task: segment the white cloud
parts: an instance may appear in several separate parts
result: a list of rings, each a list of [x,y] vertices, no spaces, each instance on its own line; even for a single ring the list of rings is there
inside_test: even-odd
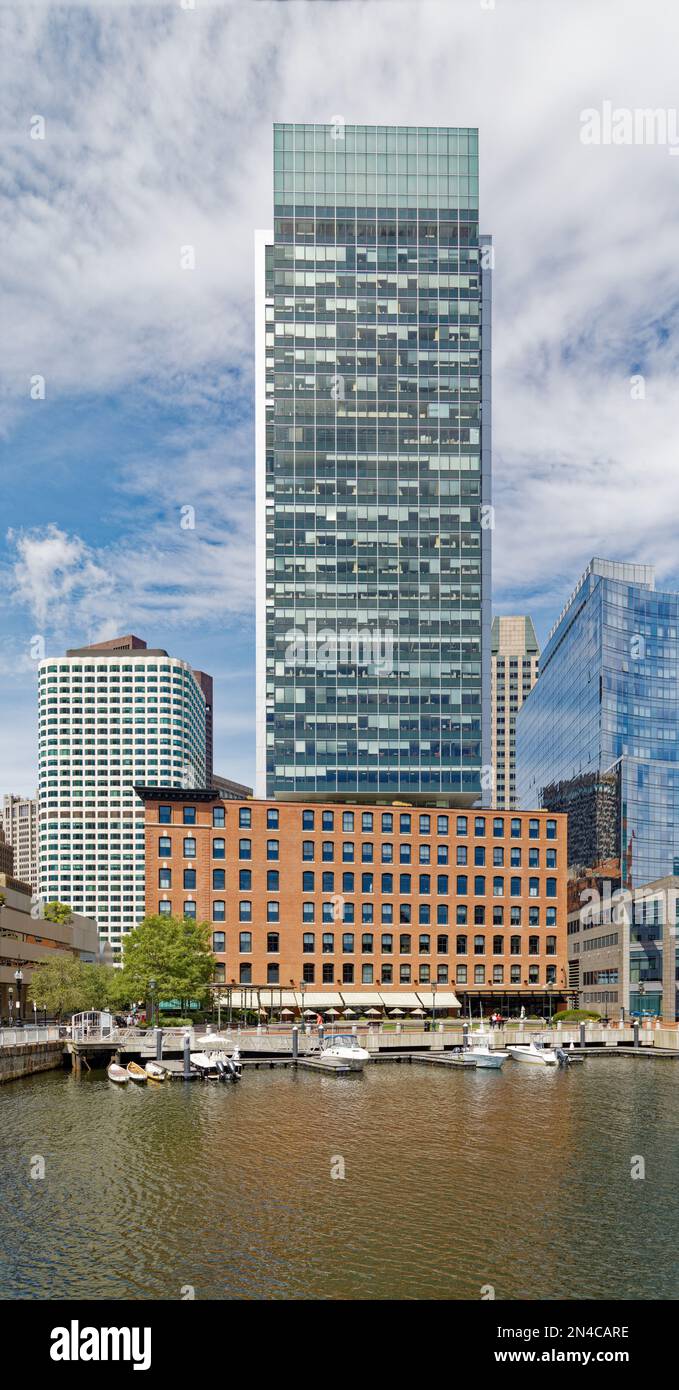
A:
[[[11,530],[8,534],[9,541],[15,543],[17,558],[14,568],[14,597],[29,608],[37,624],[44,628],[48,623],[52,626],[77,604],[96,605],[98,596],[110,588],[111,577],[97,561],[83,540],[76,536],[70,537],[53,523],[40,532],[28,532],[15,536]]]
[[[24,408],[28,376],[40,370],[47,378],[48,398],[143,388],[157,399],[183,402],[208,419],[223,391],[247,396],[252,390],[252,227],[271,222],[271,121],[321,120],[339,112],[356,121],[480,125],[482,227],[496,239],[494,421],[497,521],[493,552],[499,606],[530,602],[543,614],[558,608],[592,552],[657,561],[661,580],[677,583],[676,330],[679,300],[676,219],[679,160],[654,147],[584,147],[580,141],[580,112],[608,100],[628,106],[675,106],[679,11],[660,0],[618,0],[614,8],[585,1],[499,0],[491,11],[476,3],[204,3],[191,12],[172,4],[23,8],[2,13],[9,73],[3,91],[9,248],[0,267],[0,318],[12,324],[5,402],[7,429]],[[171,535],[170,508],[193,498],[174,495],[144,543],[131,515],[129,542],[95,549],[86,537],[33,536],[20,556],[17,594],[47,612],[54,603],[88,626],[164,618],[163,579],[172,573],[171,614],[180,622],[209,613],[246,611],[251,598],[251,445],[241,433],[239,450],[221,452],[214,433],[208,445],[184,441],[203,534]],[[164,473],[157,458],[140,457],[120,481],[123,491],[143,509],[143,489],[159,488]],[[646,401],[629,401],[629,377],[639,361],[647,380]],[[46,115],[46,141],[28,140],[28,121],[35,110]],[[180,270],[179,247],[196,246],[196,271]],[[52,596],[48,578],[60,545],[65,548]]]

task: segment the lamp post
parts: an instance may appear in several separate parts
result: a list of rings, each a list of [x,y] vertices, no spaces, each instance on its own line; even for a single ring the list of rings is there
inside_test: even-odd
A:
[[[432,1007],[432,1031],[435,1031],[436,1023],[436,994],[437,986],[436,982],[432,982],[432,998],[433,1002]]]
[[[16,1010],[16,1026],[22,1026],[21,1009],[21,990],[23,982],[23,974],[20,964],[15,972],[14,977],[17,989]]]
[[[303,978],[300,982],[301,1002],[301,1006],[302,1020],[304,1020],[304,1016],[305,1012],[304,1008],[305,1000],[305,995],[306,983]]]
[[[8,987],[8,1016],[9,1026],[13,1027],[13,1007],[14,1003],[13,996],[13,988],[10,984]]]
[[[156,982],[154,978],[150,978],[148,983],[149,995],[150,996],[151,1014],[150,1023],[152,1028],[154,1025],[154,997],[156,989]]]

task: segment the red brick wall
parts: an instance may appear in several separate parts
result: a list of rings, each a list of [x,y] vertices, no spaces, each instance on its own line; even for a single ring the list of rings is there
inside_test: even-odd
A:
[[[185,900],[196,899],[196,915],[225,933],[226,950],[216,956],[225,984],[267,985],[267,964],[278,961],[281,988],[298,988],[305,965],[315,964],[314,990],[411,990],[420,985],[427,991],[439,965],[448,965],[448,985],[458,996],[483,989],[474,980],[474,965],[485,964],[485,992],[496,996],[545,991],[547,966],[556,966],[557,994],[564,992],[566,958],[566,816],[539,812],[501,812],[432,808],[377,807],[246,801],[192,802],[188,791],[182,801],[163,801],[162,789],[155,800],[146,802],[146,912],[157,913],[162,899],[169,901],[173,915],[183,915]],[[331,897],[320,888],[323,870],[335,870],[334,894],[342,895],[342,872],[354,871],[356,891],[343,896],[355,905],[355,921],[323,923],[321,905]],[[196,859],[183,859],[184,836],[196,837]],[[183,889],[183,869],[190,866],[196,869],[196,889]],[[183,805],[196,805],[196,827],[182,824]],[[238,948],[240,931],[252,932],[252,951],[243,955]],[[335,931],[334,953],[322,954],[322,932]],[[334,841],[336,856],[331,863],[321,860],[322,841]],[[158,887],[161,864],[172,868],[172,888]],[[267,899],[280,902],[279,922],[267,922]],[[399,863],[399,846],[403,840],[412,844],[412,863]],[[239,900],[252,902],[252,922],[239,921]],[[266,860],[267,839],[279,840],[279,861]],[[225,869],[226,889],[212,888],[212,869]],[[267,932],[279,932],[279,954],[271,955],[267,950]],[[171,838],[171,857],[163,860],[158,853],[160,835]],[[279,891],[267,891],[267,869],[279,870]],[[342,953],[342,932],[354,932],[354,954]],[[381,922],[381,901],[394,903],[393,923]],[[239,860],[239,840],[251,839],[252,860]],[[239,890],[239,869],[251,869],[252,889]],[[361,873],[373,872],[374,893],[361,893]],[[342,862],[342,841],[354,842],[355,862]],[[361,862],[361,847],[364,840],[374,845],[373,864]],[[394,894],[381,893],[382,872],[394,875]],[[315,872],[314,891],[302,891],[303,869]],[[303,932],[315,933],[314,954],[302,952]],[[224,838],[226,859],[213,859],[213,839]],[[394,845],[393,863],[381,863],[381,848],[384,841]],[[399,893],[399,874],[411,873],[411,895]],[[303,923],[302,902],[315,903],[315,921]],[[456,875],[467,874],[468,895],[456,896]],[[419,902],[430,903],[430,924],[418,923]],[[361,903],[373,903],[373,924],[362,924]],[[411,924],[398,922],[400,903],[411,903]],[[224,809],[225,829],[213,827],[213,805]],[[431,875],[431,894],[419,895],[419,874]],[[213,902],[225,901],[225,922],[213,921]],[[486,896],[474,896],[474,876],[485,875]],[[361,952],[362,933],[373,932],[373,954]],[[302,861],[302,841],[314,842],[314,861]],[[419,844],[431,845],[431,864],[419,864]],[[467,926],[456,924],[457,902],[467,904]],[[437,895],[437,874],[448,874],[448,895]],[[437,904],[448,904],[448,925],[436,923]],[[474,926],[474,906],[485,905],[486,925]],[[322,811],[334,812],[334,831],[322,830]],[[411,933],[411,953],[399,953],[399,935]],[[438,843],[448,844],[448,865],[436,863]],[[343,983],[343,965],[354,963],[354,986]],[[422,956],[418,950],[420,934],[430,934],[430,953]],[[160,805],[171,805],[172,823],[159,824]],[[522,866],[511,869],[510,848],[521,847]],[[381,953],[381,934],[393,935],[393,953]],[[467,986],[456,982],[457,963],[467,963]],[[456,845],[467,845],[467,866],[456,864]],[[343,812],[354,812],[354,833],[342,829]],[[510,897],[509,878],[521,878],[521,897]],[[521,906],[522,926],[510,925],[510,907]],[[399,831],[399,815],[410,814],[412,834]],[[303,830],[303,810],[314,811],[314,830]],[[485,935],[485,954],[474,955],[473,937]],[[473,864],[476,846],[486,847],[485,867]],[[493,848],[504,847],[505,866],[493,866]],[[528,850],[539,849],[540,868],[528,868]],[[493,896],[493,877],[505,878],[504,896]],[[278,811],[279,829],[267,829],[267,810]],[[384,812],[394,815],[393,833],[380,829]],[[546,849],[556,849],[557,869],[546,869]],[[373,811],[373,831],[362,831],[362,813]],[[437,817],[448,815],[448,835],[437,835]],[[456,936],[467,935],[467,955],[456,954]],[[521,937],[521,956],[510,955],[510,936]],[[456,835],[457,815],[467,816],[467,835]],[[373,964],[373,984],[362,982],[362,965]],[[494,814],[504,821],[503,838],[493,836]],[[529,927],[529,907],[539,908],[540,926]],[[493,925],[493,906],[504,907],[504,924]],[[528,936],[539,938],[539,955],[528,955]],[[493,985],[493,965],[504,966],[504,982]],[[251,829],[238,825],[241,808],[251,813]],[[546,897],[546,878],[556,878],[556,898]],[[556,926],[546,927],[546,907],[556,907]],[[448,935],[448,952],[438,955],[436,937]],[[521,821],[521,838],[510,838],[511,819]],[[485,816],[485,835],[474,834],[475,817]],[[539,839],[529,839],[529,819],[539,822]],[[493,955],[493,936],[503,936],[503,954]],[[556,937],[556,955],[546,955],[546,936]],[[510,966],[520,965],[520,984],[510,984]],[[546,820],[556,822],[556,839],[546,839]],[[420,815],[430,815],[431,832],[420,832]],[[539,896],[529,897],[529,878],[538,878]],[[400,981],[400,964],[410,964],[410,982]],[[323,981],[322,965],[333,964],[333,981]],[[241,980],[240,963],[251,964],[251,980]],[[383,965],[393,966],[392,985],[384,984]],[[538,982],[529,987],[529,966],[538,966]],[[423,980],[420,967],[429,965],[430,981]]]

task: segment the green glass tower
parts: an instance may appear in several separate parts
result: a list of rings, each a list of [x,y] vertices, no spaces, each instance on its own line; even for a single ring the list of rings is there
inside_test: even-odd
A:
[[[476,129],[349,125],[337,116],[327,124],[274,126],[274,230],[257,236],[257,793],[267,796],[450,801],[471,804],[483,794],[482,768],[490,762],[490,293],[492,249],[478,228],[478,137]]]

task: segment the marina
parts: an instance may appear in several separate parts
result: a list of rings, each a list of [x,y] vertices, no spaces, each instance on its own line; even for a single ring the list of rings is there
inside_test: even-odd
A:
[[[405,1053],[396,1066],[370,1062],[360,1076],[340,1075],[253,1058],[244,1062],[244,1085],[110,1086],[104,1069],[76,1076],[67,1070],[31,1077],[4,1089],[0,1168],[4,1205],[0,1282],[6,1297],[60,1297],[180,1299],[187,1284],[199,1299],[479,1298],[482,1285],[493,1284],[497,1300],[535,1298],[538,1271],[540,1298],[675,1299],[679,1286],[673,1216],[679,1169],[679,1074],[674,1066],[655,1066],[650,1090],[647,1067],[622,1054],[615,1064],[536,1068],[507,1064],[496,1073]],[[645,1155],[646,1182],[630,1179],[630,1155]],[[35,1154],[44,1156],[44,1180],[30,1177]]]

